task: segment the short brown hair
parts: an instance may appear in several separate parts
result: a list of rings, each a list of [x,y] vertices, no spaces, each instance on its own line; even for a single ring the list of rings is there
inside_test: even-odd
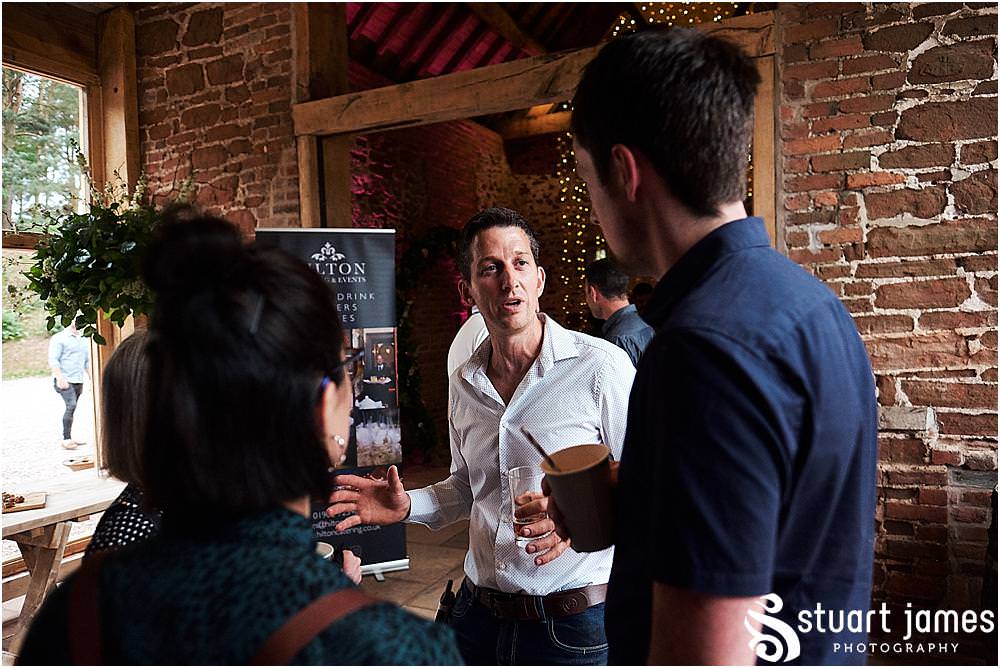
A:
[[[754,97],[760,78],[752,61],[736,45],[693,29],[650,29],[610,41],[587,66],[574,97],[571,124],[576,141],[590,153],[600,182],[608,181],[611,148],[618,143],[641,152],[653,165],[674,196],[698,216],[715,216],[722,205],[745,198],[746,174],[752,130]]]
[[[101,444],[106,457],[109,472],[118,479],[142,488],[142,449],[148,412],[148,372],[149,366],[146,350],[147,335],[145,331],[136,331],[119,345],[108,361],[102,377],[102,429]]]

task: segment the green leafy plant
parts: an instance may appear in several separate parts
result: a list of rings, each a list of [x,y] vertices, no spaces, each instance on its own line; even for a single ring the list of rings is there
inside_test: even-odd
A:
[[[78,161],[91,185],[89,209],[86,213],[48,213],[50,234],[37,244],[33,266],[25,273],[32,289],[40,295],[48,312],[47,327],[51,331],[59,324],[65,327],[75,320],[77,328],[102,346],[106,341],[97,331],[98,314],[121,326],[130,315],[141,316],[152,311],[153,298],[140,273],[142,258],[162,217],[162,210],[144,203],[145,179],[141,176],[133,193],[129,194],[127,186],[117,172],[102,190],[94,189],[83,154],[78,153]],[[186,202],[191,184],[190,178],[181,185],[179,202]]]
[[[20,339],[25,336],[25,329],[18,315],[12,311],[2,310],[2,341],[6,342]]]

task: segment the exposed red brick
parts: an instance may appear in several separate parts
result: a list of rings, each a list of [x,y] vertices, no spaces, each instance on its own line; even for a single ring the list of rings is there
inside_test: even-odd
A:
[[[818,240],[823,244],[828,245],[857,242],[862,240],[862,229],[854,227],[848,228],[842,227],[837,229],[827,230],[823,230],[818,233]]]
[[[991,213],[997,211],[997,170],[987,169],[975,173],[963,180],[955,183],[951,187],[951,191],[954,197],[956,209],[963,213],[970,214]]]
[[[837,150],[841,147],[841,140],[838,135],[827,136],[789,141],[785,143],[784,152],[787,155],[794,155],[811,154]]]
[[[995,325],[995,317],[991,317],[989,313],[980,312],[939,311],[922,314],[919,319],[919,324],[922,329],[929,331],[947,329],[947,330],[977,328]]]
[[[960,162],[964,165],[974,165],[993,161],[997,159],[998,153],[998,145],[996,140],[991,140],[967,144],[961,148],[961,155]]]
[[[997,408],[997,384],[992,384],[957,382],[939,382],[920,380],[904,380],[902,382],[902,389],[914,405],[920,405],[974,409],[979,408]]]
[[[912,8],[913,14],[913,18],[917,19],[948,14],[960,11],[962,7],[961,3],[941,2],[935,3],[928,3],[916,5]]]
[[[913,331],[913,318],[905,315],[881,315],[860,315],[854,316],[855,323],[860,333],[864,335],[891,333],[901,333]]]
[[[877,228],[870,231],[867,240],[869,252],[873,257],[881,257],[927,255],[938,253],[943,247],[954,253],[996,251],[996,221],[985,219],[969,219],[965,220],[911,227],[893,228]]]
[[[813,251],[809,249],[798,249],[789,252],[788,256],[792,261],[800,264],[815,263],[829,263],[838,261],[842,259],[842,251],[838,248],[828,248],[817,251]]]
[[[787,192],[798,192],[842,187],[844,180],[844,176],[840,174],[821,174],[817,175],[790,178],[785,180],[785,188]]]
[[[958,449],[940,448],[932,448],[931,455],[931,464],[940,465],[960,466],[963,462],[962,454]]]
[[[808,171],[809,167],[809,162],[807,158],[785,158],[783,161],[783,166],[785,173],[792,174],[800,174]]]
[[[934,218],[942,213],[947,203],[945,188],[941,186],[931,186],[919,190],[907,188],[881,193],[868,193],[864,195],[869,218],[873,220],[878,219],[893,218],[908,213],[917,218],[926,219]]]
[[[918,55],[911,66],[907,79],[910,83],[937,83],[975,79],[989,79],[992,75],[994,67],[993,46],[994,40],[982,40],[973,42],[963,43],[933,48]]]
[[[851,133],[846,136],[843,141],[843,145],[844,149],[862,148],[885,144],[889,143],[893,141],[893,137],[892,133],[886,130],[874,130],[863,133]]]
[[[927,23],[912,23],[884,28],[871,32],[865,33],[863,37],[864,48],[871,51],[901,52],[910,50],[922,43],[930,36],[934,28],[933,24]]]
[[[172,19],[166,19],[147,23],[139,23],[136,27],[135,48],[138,56],[151,56],[175,49],[177,43],[177,34],[180,26]]]
[[[952,142],[957,140],[995,137],[997,125],[997,105],[994,99],[971,99],[963,102],[929,102],[913,107],[902,112],[896,134],[898,138],[920,141],[931,141]]]
[[[244,80],[243,79],[244,58],[242,54],[235,54],[209,62],[205,65],[205,69],[209,82],[214,85],[230,83]]]
[[[865,50],[860,36],[852,36],[820,42],[812,45],[809,51],[811,59],[818,59],[861,54]]]
[[[918,492],[918,502],[923,505],[938,506],[948,506],[948,493],[946,489],[923,488]]]
[[[916,177],[919,182],[924,183],[928,182],[937,183],[945,181],[950,181],[952,177],[952,173],[950,169],[946,169],[937,171],[917,174]]]
[[[813,194],[812,199],[813,204],[818,207],[823,207],[836,206],[839,201],[838,193],[834,191],[821,191]]]
[[[870,121],[870,116],[866,114],[844,114],[831,117],[817,119],[811,122],[811,128],[814,133],[820,133],[867,127]]]
[[[876,91],[881,90],[891,90],[900,88],[906,83],[906,75],[902,72],[890,72],[892,73],[878,74],[872,77],[872,83],[871,88]]]
[[[894,110],[872,115],[871,122],[873,126],[884,127],[895,127],[899,119],[899,112]]]
[[[901,464],[911,464],[916,465],[925,463],[928,448],[920,439],[890,439],[880,438],[878,442],[879,450],[879,460],[886,463]],[[940,504],[927,504],[931,506]]]
[[[869,77],[854,77],[856,78],[840,79],[818,83],[813,89],[813,98],[838,97],[861,92],[868,92],[871,88],[871,81]]]
[[[169,93],[174,96],[181,97],[190,95],[203,89],[204,85],[204,78],[201,64],[190,64],[168,70],[166,73],[166,86]]]
[[[803,118],[815,118],[833,115],[837,110],[837,106],[835,102],[819,102],[821,103],[816,103],[804,105],[801,110]]]
[[[996,35],[997,27],[997,18],[995,14],[984,15],[950,20],[944,26],[942,32],[945,35],[954,35],[962,37],[983,36]]]
[[[936,506],[928,506],[895,502],[886,502],[885,516],[888,518],[899,519],[922,520],[933,522],[943,522],[947,521],[947,510]]]
[[[874,95],[870,96],[851,98],[838,103],[840,111],[845,113],[862,112],[878,112],[892,109],[895,104],[895,96],[891,95]]]
[[[857,278],[883,278],[896,277],[900,278],[930,276],[950,276],[955,274],[956,268],[956,261],[951,259],[937,259],[933,260],[908,260],[895,262],[863,263],[858,265],[856,272]]]
[[[953,278],[951,279],[935,279],[887,284],[880,286],[875,292],[875,305],[882,308],[906,309],[911,308],[944,308],[958,306],[972,295],[968,285],[963,278]]]
[[[843,207],[838,213],[837,220],[838,224],[846,226],[855,225],[859,223],[860,208],[855,207]]]
[[[997,306],[997,275],[990,278],[976,278],[975,283],[975,288],[976,292],[981,299],[988,304],[993,306]]]
[[[855,169],[868,168],[870,163],[870,153],[867,151],[859,151],[855,152],[831,154],[815,156],[811,160],[812,167],[814,172],[825,172]]]
[[[212,126],[219,119],[221,112],[221,107],[217,104],[208,104],[191,107],[181,113],[181,125],[187,128]]]
[[[184,36],[181,41],[185,46],[195,46],[218,41],[222,34],[222,28],[223,12],[222,8],[213,8],[192,13]]]
[[[866,343],[876,372],[880,371],[935,368],[968,365],[969,351],[965,337],[953,332],[938,332],[872,340]]]
[[[998,91],[998,81],[994,79],[989,81],[985,81],[977,85],[972,94],[975,96],[982,95],[996,95]]]
[[[906,179],[906,175],[887,172],[865,172],[867,173],[847,174],[847,188],[862,188],[874,186],[878,186],[891,185],[905,183]]]
[[[811,200],[809,194],[800,194],[796,195],[786,196],[784,199],[784,205],[787,210],[794,211],[800,211],[809,207]]]
[[[984,450],[966,451],[964,458],[964,465],[971,470],[989,471],[997,470],[997,457],[995,448],[992,450]],[[992,422],[995,426],[997,421],[997,417],[994,413],[992,416],[988,415],[975,416],[982,419],[981,424],[987,428],[990,422],[989,418],[992,417]],[[988,438],[995,438],[996,434],[996,427],[994,426],[992,434],[984,433],[980,434]]]
[[[996,437],[998,425],[996,413],[977,414],[949,413],[939,411],[936,416],[940,426],[940,433],[946,434]]]
[[[873,54],[845,60],[842,63],[842,70],[845,75],[879,71],[892,69],[896,69],[900,66],[891,56],[884,54]]]
[[[787,43],[793,43],[812,40],[837,34],[839,23],[836,18],[829,18],[791,26],[786,29],[784,34],[784,38]]]

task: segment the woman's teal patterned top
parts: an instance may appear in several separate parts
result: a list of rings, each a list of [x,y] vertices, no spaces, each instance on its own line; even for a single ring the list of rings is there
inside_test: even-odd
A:
[[[323,560],[314,552],[314,539],[309,519],[284,509],[244,517],[221,525],[164,516],[161,535],[108,556],[100,570],[99,593],[104,661],[113,664],[246,664],[268,637],[296,612],[327,592],[354,586],[336,565]],[[453,665],[462,663],[450,629],[412,615],[389,603],[381,603],[350,614],[323,631],[292,660],[296,664],[389,665]],[[19,656],[19,664],[70,664],[69,644],[68,593],[75,583],[72,576],[50,596],[34,621]]]

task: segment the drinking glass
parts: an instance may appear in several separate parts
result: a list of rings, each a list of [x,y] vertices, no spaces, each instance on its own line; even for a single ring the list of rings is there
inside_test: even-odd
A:
[[[540,513],[530,517],[519,518],[514,515],[518,507],[516,499],[520,496],[530,492],[541,494],[542,482],[544,474],[538,467],[526,466],[510,468],[508,475],[512,503],[511,514],[516,540],[520,543],[526,543],[548,534],[528,537],[521,536],[520,531],[525,526],[547,518],[547,513]]]

